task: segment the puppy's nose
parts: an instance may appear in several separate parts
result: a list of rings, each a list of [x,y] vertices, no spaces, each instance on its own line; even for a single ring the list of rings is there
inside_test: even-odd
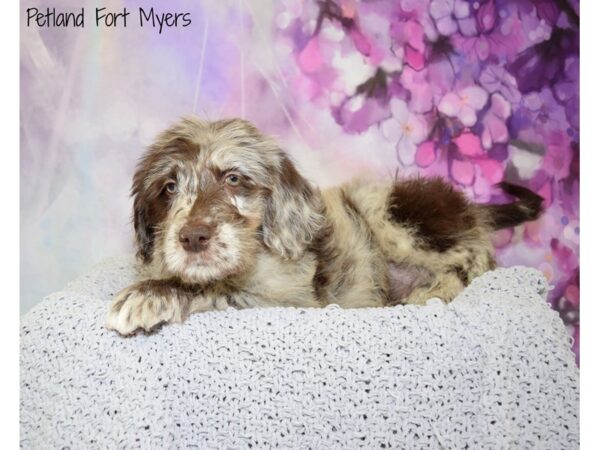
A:
[[[185,250],[191,252],[197,252],[207,249],[209,241],[212,235],[212,228],[206,225],[202,224],[200,225],[186,225],[179,231],[179,240]]]

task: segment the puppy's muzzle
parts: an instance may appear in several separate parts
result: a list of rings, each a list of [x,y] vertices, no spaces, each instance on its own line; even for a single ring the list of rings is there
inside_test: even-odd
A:
[[[202,223],[197,223],[195,224],[187,224],[183,226],[179,233],[179,241],[184,249],[189,252],[197,253],[207,249],[214,231],[213,227],[207,225]]]

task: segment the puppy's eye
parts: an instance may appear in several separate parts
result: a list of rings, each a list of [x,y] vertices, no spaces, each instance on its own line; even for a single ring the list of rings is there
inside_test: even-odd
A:
[[[241,183],[241,179],[240,175],[233,173],[226,175],[225,181],[228,185],[233,186],[237,186]]]
[[[174,182],[168,182],[165,186],[164,188],[166,193],[172,195],[178,192],[178,187],[176,183]]]

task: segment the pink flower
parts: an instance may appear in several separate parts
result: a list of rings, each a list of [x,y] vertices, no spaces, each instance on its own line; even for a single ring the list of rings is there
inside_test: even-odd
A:
[[[460,184],[467,186],[472,185],[475,179],[475,168],[472,162],[455,159],[451,161],[450,170],[450,174],[454,180]]]
[[[399,24],[401,30],[404,38],[404,42],[417,51],[421,53],[425,51],[424,35],[424,31],[422,25],[415,21],[408,21]],[[392,26],[396,26],[395,22]]]
[[[318,41],[318,37],[313,37],[307,44],[304,48],[298,55],[298,63],[302,70],[306,73],[313,73],[319,70],[323,63],[323,59],[321,54],[320,47]]]
[[[404,58],[407,64],[412,68],[416,70],[420,70],[424,68],[425,64],[425,52],[424,33],[423,26],[419,23],[413,20],[405,21],[393,22],[390,28],[390,34],[394,43],[393,51],[397,53],[396,47],[403,47]]]
[[[453,92],[448,93],[441,99],[438,110],[447,116],[452,117],[457,117],[464,126],[470,127],[476,124],[477,119],[476,115],[478,111],[482,109],[487,102],[488,98],[487,92],[483,89],[477,86],[471,86],[461,90],[458,94]]]
[[[452,140],[457,146],[459,150],[463,155],[468,156],[479,156],[483,155],[483,151],[481,145],[479,137],[469,132],[464,132],[459,136]]]
[[[401,0],[400,4],[402,9],[402,10],[410,12],[411,11],[416,11],[414,10],[421,12],[421,8],[424,4],[423,0]]]
[[[485,153],[478,136],[468,131],[465,131],[457,137],[452,140],[457,147],[460,153],[466,159],[463,161],[454,160],[451,170],[452,175],[459,183],[467,185],[472,184],[472,174],[477,176],[475,190],[480,190],[489,191],[489,185],[502,181],[504,170],[502,163],[491,158]]]
[[[554,180],[558,181],[568,177],[570,173],[570,166],[573,155],[573,151],[570,146],[570,139],[564,131],[560,130],[552,130],[546,137],[546,141],[545,141],[547,152],[543,160],[543,167],[546,173],[553,174]]]
[[[417,113],[424,113],[430,111],[433,106],[433,89],[427,79],[427,74],[423,71],[418,71],[414,70],[410,67],[405,67],[401,75],[401,81],[403,86],[411,93],[409,105],[410,110]]]
[[[372,50],[372,46],[368,38],[362,32],[357,26],[352,26],[349,31],[349,34],[357,50],[362,54],[366,56],[370,55]]]
[[[482,136],[482,142],[485,149],[490,149],[494,143],[503,143],[508,141],[509,135],[506,125],[506,121],[511,113],[511,104],[503,98],[501,94],[493,94],[491,97],[491,107],[483,119],[484,130]]]
[[[390,103],[390,108],[392,112],[392,117],[381,123],[381,130],[384,137],[388,140],[396,143],[396,148],[398,157],[401,163],[406,166],[412,165],[415,161],[415,156],[417,145],[424,141],[427,136],[427,122],[420,116],[410,112],[405,102],[394,98]]]
[[[348,18],[353,18],[356,16],[357,10],[357,6],[355,1],[351,0],[343,0],[340,2],[340,6],[343,17]]]
[[[491,184],[496,184],[503,180],[504,176],[504,168],[502,163],[493,159],[483,158],[484,159],[477,160],[476,163],[479,167],[481,171],[482,177],[486,180]]]
[[[424,53],[419,52],[409,45],[405,45],[405,59],[408,65],[414,69],[419,70],[423,69],[425,62]]]
[[[436,157],[435,148],[435,143],[432,141],[425,141],[419,145],[416,153],[415,160],[416,164],[420,167],[427,167],[431,165],[435,161]]]

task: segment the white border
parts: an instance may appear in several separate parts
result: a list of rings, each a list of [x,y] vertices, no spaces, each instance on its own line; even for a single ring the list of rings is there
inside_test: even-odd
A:
[[[600,130],[598,108],[600,101],[598,94],[598,80],[600,80],[600,61],[598,57],[598,44],[600,40],[598,21],[600,14],[600,6],[597,1],[585,0],[582,5],[581,22],[581,83],[580,87],[581,99],[581,125],[581,246],[580,250],[581,284],[581,309],[580,313],[582,320],[580,339],[581,383],[581,449],[598,448],[597,444],[600,440],[598,433],[597,414],[598,410],[600,373],[598,369],[598,348],[600,325],[600,304],[598,300],[598,287],[594,282],[597,278],[600,222],[599,217],[598,169],[600,168],[600,140],[597,135]]]
[[[0,340],[2,347],[2,363],[0,389],[0,408],[2,427],[2,448],[18,448],[19,444],[19,360],[18,356],[19,316],[19,215],[19,97],[19,1],[10,1],[2,4],[2,14],[3,18],[0,37],[3,67],[0,73],[0,85],[2,137],[2,159],[3,173],[1,186],[3,206],[0,235],[0,241],[2,268],[2,324],[0,328]]]
[[[581,19],[581,206],[582,213],[581,240],[581,315],[582,319],[581,338],[581,449],[591,449],[599,441],[596,414],[599,402],[598,342],[600,342],[600,301],[596,298],[598,290],[594,283],[599,262],[593,258],[597,255],[600,228],[599,211],[598,175],[596,169],[600,169],[600,140],[597,133],[600,129],[598,109],[598,81],[600,77],[600,58],[598,58],[600,5],[592,0],[583,0]],[[18,448],[18,432],[19,391],[18,376],[19,284],[19,172],[19,57],[19,1],[9,1],[2,4],[3,18],[0,40],[2,46],[3,66],[0,76],[1,119],[3,140],[3,219],[0,223],[1,228],[2,268],[3,319],[1,328],[2,356],[3,366],[1,372],[0,410],[3,425],[2,448]]]

